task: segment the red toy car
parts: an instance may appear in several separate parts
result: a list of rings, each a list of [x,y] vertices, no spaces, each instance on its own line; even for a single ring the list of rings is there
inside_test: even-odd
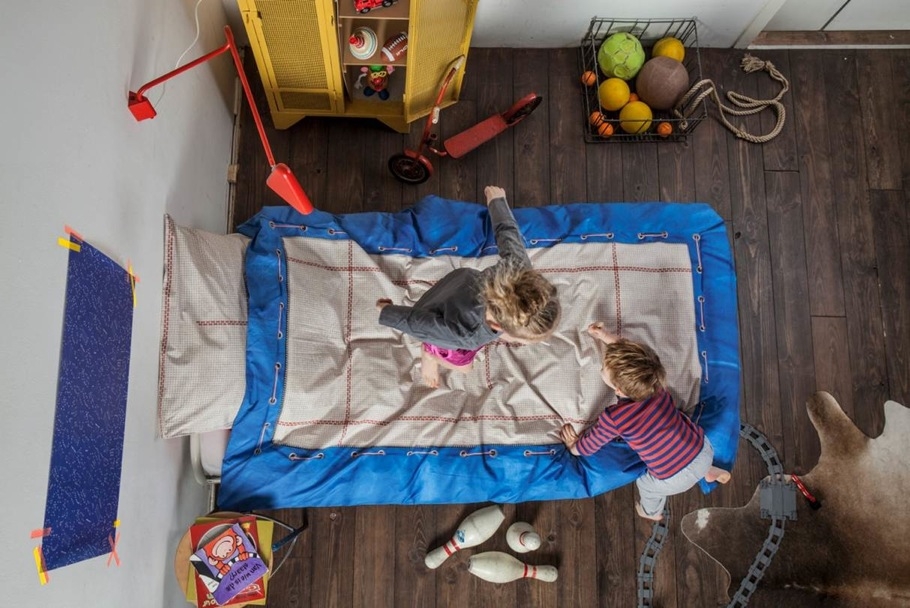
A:
[[[388,7],[398,1],[396,0],[353,0],[355,10],[361,14],[365,14],[371,11],[372,9],[382,7]]]

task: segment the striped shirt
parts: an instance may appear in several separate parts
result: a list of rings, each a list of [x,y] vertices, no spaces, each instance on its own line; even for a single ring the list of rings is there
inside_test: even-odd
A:
[[[592,455],[607,443],[621,436],[639,456],[656,479],[666,479],[683,469],[698,455],[704,445],[704,431],[676,408],[671,395],[666,390],[643,401],[622,398],[614,405],[607,407],[593,426],[583,433],[575,447],[581,455]]]

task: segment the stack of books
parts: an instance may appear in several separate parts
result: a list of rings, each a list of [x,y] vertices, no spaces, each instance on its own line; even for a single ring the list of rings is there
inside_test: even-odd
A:
[[[239,516],[231,518],[209,516],[200,518],[189,528],[190,541],[193,552],[189,561],[189,573],[186,591],[187,600],[199,608],[210,608],[229,605],[265,605],[274,526],[272,521],[259,519],[252,515]]]

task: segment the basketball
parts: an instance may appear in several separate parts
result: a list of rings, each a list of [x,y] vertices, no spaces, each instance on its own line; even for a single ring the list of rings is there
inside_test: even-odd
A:
[[[657,56],[646,62],[639,73],[635,84],[637,93],[642,101],[648,104],[651,108],[661,110],[670,110],[687,90],[689,85],[689,77],[685,65],[669,57]]]

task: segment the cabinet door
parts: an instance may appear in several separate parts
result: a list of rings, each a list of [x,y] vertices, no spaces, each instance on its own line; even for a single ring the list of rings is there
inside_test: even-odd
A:
[[[411,7],[408,48],[407,75],[404,99],[405,121],[409,122],[426,115],[431,110],[447,67],[460,55],[467,57],[477,4],[477,0],[412,0]],[[458,99],[464,72],[464,67],[450,86],[442,105],[450,105]]]
[[[343,90],[334,11],[332,0],[238,0],[240,9],[266,93],[276,129],[284,129],[307,115],[336,115],[344,112]]]

